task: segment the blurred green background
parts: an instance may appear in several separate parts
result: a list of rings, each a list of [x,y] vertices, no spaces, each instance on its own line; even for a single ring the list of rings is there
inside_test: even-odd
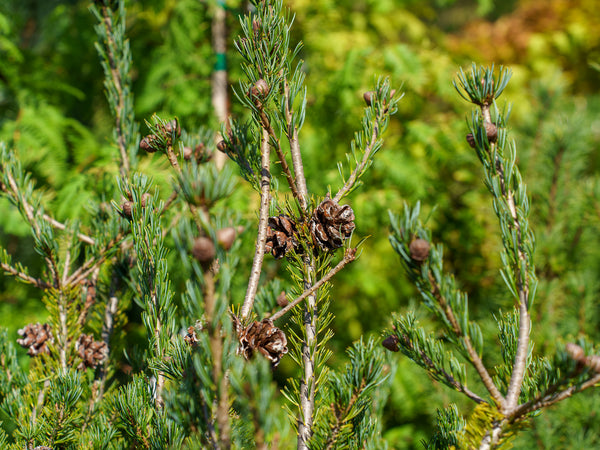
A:
[[[402,273],[388,241],[388,211],[400,212],[404,203],[422,202],[436,242],[444,242],[447,268],[469,294],[473,317],[480,319],[487,334],[486,358],[491,364],[499,357],[492,314],[512,307],[499,275],[499,233],[475,154],[466,143],[468,107],[451,85],[459,67],[468,67],[472,62],[510,66],[514,75],[498,106],[511,103],[510,131],[517,144],[520,165],[532,201],[531,222],[537,241],[536,262],[541,283],[532,314],[536,352],[551,352],[557,340],[585,334],[600,340],[600,155],[600,11],[596,0],[505,1],[429,0],[298,0],[286,2],[295,15],[293,39],[305,43],[301,54],[307,74],[308,114],[300,137],[310,191],[320,196],[340,185],[336,162],[344,159],[364,108],[362,96],[382,74],[405,94],[385,136],[385,144],[359,190],[349,199],[357,218],[356,240],[369,236],[359,260],[336,277],[332,294],[335,315],[332,365],[344,362],[344,348],[362,335],[380,335],[389,324],[392,313],[418,308],[415,292]],[[45,206],[59,220],[86,220],[87,208],[99,183],[112,182],[118,171],[112,143],[112,122],[103,91],[103,77],[95,47],[94,20],[85,1],[3,0],[0,5],[0,139],[12,146],[45,195]],[[210,76],[216,59],[211,46],[211,21],[216,2],[192,0],[127,1],[129,37],[133,56],[132,74],[137,118],[141,123],[155,112],[178,117],[185,128],[220,127],[212,113]],[[468,412],[469,404],[426,378],[423,372],[404,357],[395,355],[398,366],[385,415],[385,433],[391,448],[415,448],[430,433],[436,408],[455,400]],[[593,393],[568,401],[531,422],[531,429],[514,441],[516,448],[588,448],[600,446],[600,396]],[[45,318],[38,291],[0,275],[0,321],[16,339],[16,329]],[[0,242],[12,256],[35,272],[41,270],[26,229],[14,208],[0,199]],[[228,1],[228,69],[231,84],[242,76],[232,42],[238,31],[238,15],[248,10],[246,2]],[[139,169],[150,172],[166,187],[165,162],[143,154]],[[240,204],[257,195],[241,184],[233,198]],[[231,96],[232,114],[246,114]],[[246,236],[249,260],[253,237]],[[245,279],[237,280],[242,298]],[[278,264],[270,261],[267,270],[277,270]],[[183,285],[173,270],[175,286]],[[245,217],[253,221],[254,211],[248,210]]]

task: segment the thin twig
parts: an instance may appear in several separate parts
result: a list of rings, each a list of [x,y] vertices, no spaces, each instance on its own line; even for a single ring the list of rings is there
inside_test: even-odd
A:
[[[443,310],[444,314],[450,323],[455,334],[462,338],[471,363],[475,368],[484,385],[492,397],[498,405],[504,405],[505,400],[490,376],[486,368],[474,347],[468,334],[462,330],[454,314],[454,312],[441,292],[440,288],[432,272],[429,272],[429,279],[432,289],[432,293],[439,303]]]
[[[506,397],[506,402],[503,409],[504,414],[509,415],[517,406],[527,363],[529,348],[530,330],[531,326],[528,308],[529,284],[527,273],[522,274],[521,267],[529,267],[529,261],[523,249],[523,240],[522,231],[517,212],[513,191],[506,184],[503,166],[500,159],[494,162],[495,173],[499,177],[502,194],[508,206],[512,221],[511,227],[516,233],[518,258],[520,263],[515,269],[519,302],[519,332],[515,359]],[[483,116],[489,120],[489,107],[482,106]],[[494,156],[496,143],[491,143],[490,153]]]
[[[22,206],[26,216],[28,223],[34,228],[35,232],[39,235],[40,231],[33,214],[33,207],[27,203],[23,197],[19,195],[20,191],[13,176],[11,172],[7,170],[4,172],[8,180],[10,188],[14,197]]]
[[[349,263],[355,260],[356,256],[356,248],[352,248],[347,250],[342,260],[324,276],[317,282],[286,306],[271,316],[270,319],[274,321],[280,318],[317,290],[334,276],[344,267]]]
[[[268,131],[262,128],[261,155],[261,198],[257,239],[251,272],[246,295],[241,310],[241,315],[242,319],[247,318],[252,309],[257,290],[263,262],[264,256],[267,231],[267,226],[271,196],[270,154],[269,135]]]
[[[428,366],[429,370],[431,370],[436,372],[442,375],[447,382],[454,387],[457,391],[462,392],[477,403],[486,403],[486,401],[482,398],[468,389],[468,388],[458,381],[450,374],[440,367],[433,363],[433,361],[427,356],[423,350],[418,350],[423,362]],[[413,351],[415,350],[413,343],[407,338],[403,340],[403,345],[409,348]]]
[[[306,339],[302,344],[302,364],[304,371],[304,375],[300,380],[299,388],[300,400],[300,410],[297,423],[298,430],[297,445],[298,450],[308,450],[308,445],[313,433],[313,426],[315,405],[316,371],[316,354],[318,345],[317,326],[317,306],[315,293],[308,295],[304,306],[303,321]],[[313,282],[316,270],[314,257],[310,255],[306,255],[304,259],[304,267],[305,271],[304,280],[304,289],[309,288]]]
[[[293,168],[296,178],[296,183],[299,195],[298,199],[303,212],[306,212],[308,205],[308,194],[301,153],[299,143],[298,134],[298,130],[296,126],[292,127],[292,120],[293,112],[291,111],[289,85],[286,79],[284,84],[285,106],[285,110],[288,129],[287,131]]]
[[[162,209],[159,213],[159,215],[161,215],[165,213],[165,212],[168,208],[178,196],[178,191],[174,189],[170,196],[165,202]]]
[[[19,190],[13,177],[10,172],[6,172],[12,192],[8,192],[6,185],[0,182],[0,188],[9,194],[14,196],[15,199],[19,199],[19,201],[25,210],[28,221],[33,225],[31,222],[34,218],[33,213],[33,207],[23,198],[18,195]],[[42,218],[55,228],[62,230],[66,230],[66,225],[45,214],[42,214]],[[82,233],[77,233],[78,240],[91,245],[95,245],[95,240],[92,238]]]
[[[269,119],[264,110],[261,110],[260,115],[261,123],[263,128],[267,130],[268,133],[272,138],[276,144],[274,147],[279,160],[281,165],[282,170],[285,176],[293,196],[300,201],[300,195],[297,188],[296,183],[288,165],[286,158],[281,147],[281,144],[270,123]]]
[[[96,287],[99,274],[99,268],[97,268],[92,274],[90,279],[87,284],[86,291],[86,300],[80,312],[77,322],[78,326],[83,326],[84,323],[87,317],[87,315],[91,307],[95,303],[96,297]]]
[[[373,134],[369,143],[364,152],[363,158],[360,163],[356,167],[346,182],[332,200],[337,203],[347,194],[357,181],[359,174],[363,172],[368,162],[379,137],[379,123],[380,117],[377,117],[374,122],[373,127]]]
[[[62,290],[57,293],[59,321],[58,339],[59,343],[59,355],[60,365],[63,371],[66,371],[67,367],[67,347],[69,343],[67,318],[68,310],[68,297]]]
[[[70,269],[71,255],[70,251],[68,249],[65,253],[65,259],[63,271],[62,280],[63,286],[66,281]]]
[[[0,263],[0,267],[6,272],[25,282],[33,285],[41,289],[47,289],[51,287],[51,285],[41,279],[30,276],[5,263]]]
[[[514,421],[529,413],[551,405],[570,397],[575,394],[593,386],[600,382],[600,373],[596,373],[583,383],[572,386],[571,387],[557,393],[546,393],[521,405],[511,413],[510,420]]]
[[[208,325],[209,342],[213,363],[213,369],[212,374],[213,382],[218,388],[218,394],[213,401],[219,433],[218,437],[219,443],[219,448],[228,448],[231,446],[230,437],[229,399],[228,390],[229,384],[227,371],[223,371],[223,331],[220,323],[213,327],[215,316],[217,298],[215,288],[215,264],[209,269],[205,270],[203,274],[203,297],[205,304],[205,318]]]
[[[116,236],[107,243],[100,253],[99,257],[94,256],[86,261],[75,271],[71,275],[67,280],[65,284],[76,284],[86,278],[107,259],[107,252],[122,241],[125,237],[125,233],[119,232]]]
[[[43,214],[42,217],[45,220],[52,226],[61,230],[66,230],[66,225],[54,219],[46,214]],[[79,240],[90,245],[95,245],[95,240],[87,235],[78,232],[76,235]]]

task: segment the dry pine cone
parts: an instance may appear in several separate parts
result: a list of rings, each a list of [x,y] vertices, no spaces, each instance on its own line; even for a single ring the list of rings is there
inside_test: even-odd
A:
[[[23,347],[28,349],[27,354],[31,356],[35,356],[42,353],[49,354],[49,349],[47,345],[48,342],[52,343],[54,341],[50,326],[49,324],[43,324],[37,323],[35,324],[30,324],[19,330],[16,332],[23,338],[17,339],[17,343]]]
[[[247,359],[251,359],[256,351],[260,352],[264,356],[270,361],[273,368],[278,365],[283,355],[288,352],[286,336],[283,331],[274,326],[272,321],[267,318],[259,322],[254,322],[244,329],[240,330],[238,336],[240,344],[238,351],[241,354]]]
[[[82,361],[77,367],[80,371],[86,368],[95,368],[105,360],[108,356],[108,348],[106,342],[94,341],[93,336],[91,335],[82,334],[78,339],[75,345],[75,348],[79,355]]]
[[[289,251],[297,246],[296,229],[295,223],[286,215],[281,215],[277,216],[271,217],[268,220],[267,237],[266,236],[265,253],[271,253],[277,259],[281,259]]]
[[[348,205],[342,206],[330,199],[326,199],[316,209],[310,222],[310,229],[314,240],[322,250],[332,250],[343,246],[343,241],[349,238],[355,228],[354,222],[355,218],[352,208]]]

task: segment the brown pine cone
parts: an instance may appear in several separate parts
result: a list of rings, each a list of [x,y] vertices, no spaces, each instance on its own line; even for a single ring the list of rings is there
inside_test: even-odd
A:
[[[181,135],[181,128],[177,119],[173,119],[165,124],[164,127],[160,127],[167,133],[170,134],[174,132],[175,132],[178,137]]]
[[[426,260],[429,256],[430,246],[429,242],[423,239],[417,238],[412,241],[409,246],[410,256],[414,261],[422,262]]]
[[[388,350],[394,352],[398,352],[399,350],[398,344],[399,342],[399,338],[395,335],[389,335],[389,336],[385,338],[382,342],[382,346]]]
[[[259,322],[254,322],[244,329],[240,331],[238,336],[240,344],[238,351],[248,360],[252,358],[255,352],[258,351],[270,361],[273,368],[278,365],[283,355],[288,352],[286,336],[283,331],[274,326],[270,319],[266,318]]]
[[[265,252],[270,253],[277,259],[281,259],[289,251],[298,245],[296,234],[296,226],[294,222],[291,218],[285,215],[278,215],[280,216],[269,217],[268,222],[267,235],[266,239]]]
[[[141,140],[139,145],[140,149],[145,151],[149,153],[153,153],[157,151],[158,149],[157,138],[155,135],[151,134],[146,136]]]
[[[354,222],[355,218],[352,208],[348,205],[341,206],[330,199],[325,199],[317,208],[314,212],[310,222],[310,228],[314,241],[324,250],[331,250],[342,247],[343,241],[349,238],[355,228]]]
[[[493,143],[497,141],[498,129],[496,125],[490,122],[484,122],[484,126],[486,131],[487,138],[490,143]],[[465,136],[467,141],[472,148],[475,148],[476,145],[475,140],[473,133],[469,133]]]
[[[208,263],[212,261],[216,255],[216,250],[215,246],[213,242],[210,238],[206,237],[199,237],[194,240],[194,243],[192,249],[192,254],[196,260],[202,263]]]
[[[23,338],[17,339],[17,343],[23,347],[28,349],[27,354],[31,356],[35,356],[42,353],[49,354],[49,349],[47,345],[48,342],[52,343],[54,340],[49,324],[43,324],[37,323],[27,325],[23,328],[18,330],[17,333]]]
[[[133,217],[132,213],[134,205],[132,201],[125,201],[121,206],[122,212],[121,214],[124,218],[128,219],[132,219]]]
[[[230,250],[234,243],[238,232],[235,227],[226,227],[221,229],[217,230],[216,234],[217,242],[226,250]]]
[[[76,367],[80,370],[87,368],[95,368],[105,360],[108,356],[108,348],[105,342],[95,341],[92,335],[82,334],[78,339],[74,347],[83,361]]]

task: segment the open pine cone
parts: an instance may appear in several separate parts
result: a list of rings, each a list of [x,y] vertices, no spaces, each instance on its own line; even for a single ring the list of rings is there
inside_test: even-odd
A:
[[[23,347],[28,348],[27,355],[34,356],[44,353],[49,354],[49,349],[47,345],[48,342],[52,343],[54,340],[49,324],[43,324],[37,323],[35,324],[29,324],[16,332],[23,338],[17,339],[17,343]]]
[[[88,367],[95,368],[107,358],[108,354],[108,348],[105,342],[94,341],[93,336],[91,335],[82,334],[78,339],[75,345],[75,347],[82,360],[77,369],[82,370]]]
[[[265,249],[265,253],[271,253],[277,259],[283,258],[287,252],[298,245],[296,234],[296,225],[287,215],[280,215],[279,216],[269,217],[268,222],[267,235]]]
[[[349,238],[355,228],[354,222],[355,218],[352,208],[348,205],[342,206],[330,199],[325,199],[317,208],[314,212],[310,222],[310,228],[314,241],[324,250],[332,250],[343,246],[343,241]]]
[[[247,360],[252,358],[255,352],[258,351],[270,361],[273,368],[277,367],[283,355],[288,352],[286,336],[283,331],[274,326],[270,319],[266,318],[259,322],[255,321],[247,327],[238,331],[238,335],[240,346],[238,349],[238,353],[243,355]]]

